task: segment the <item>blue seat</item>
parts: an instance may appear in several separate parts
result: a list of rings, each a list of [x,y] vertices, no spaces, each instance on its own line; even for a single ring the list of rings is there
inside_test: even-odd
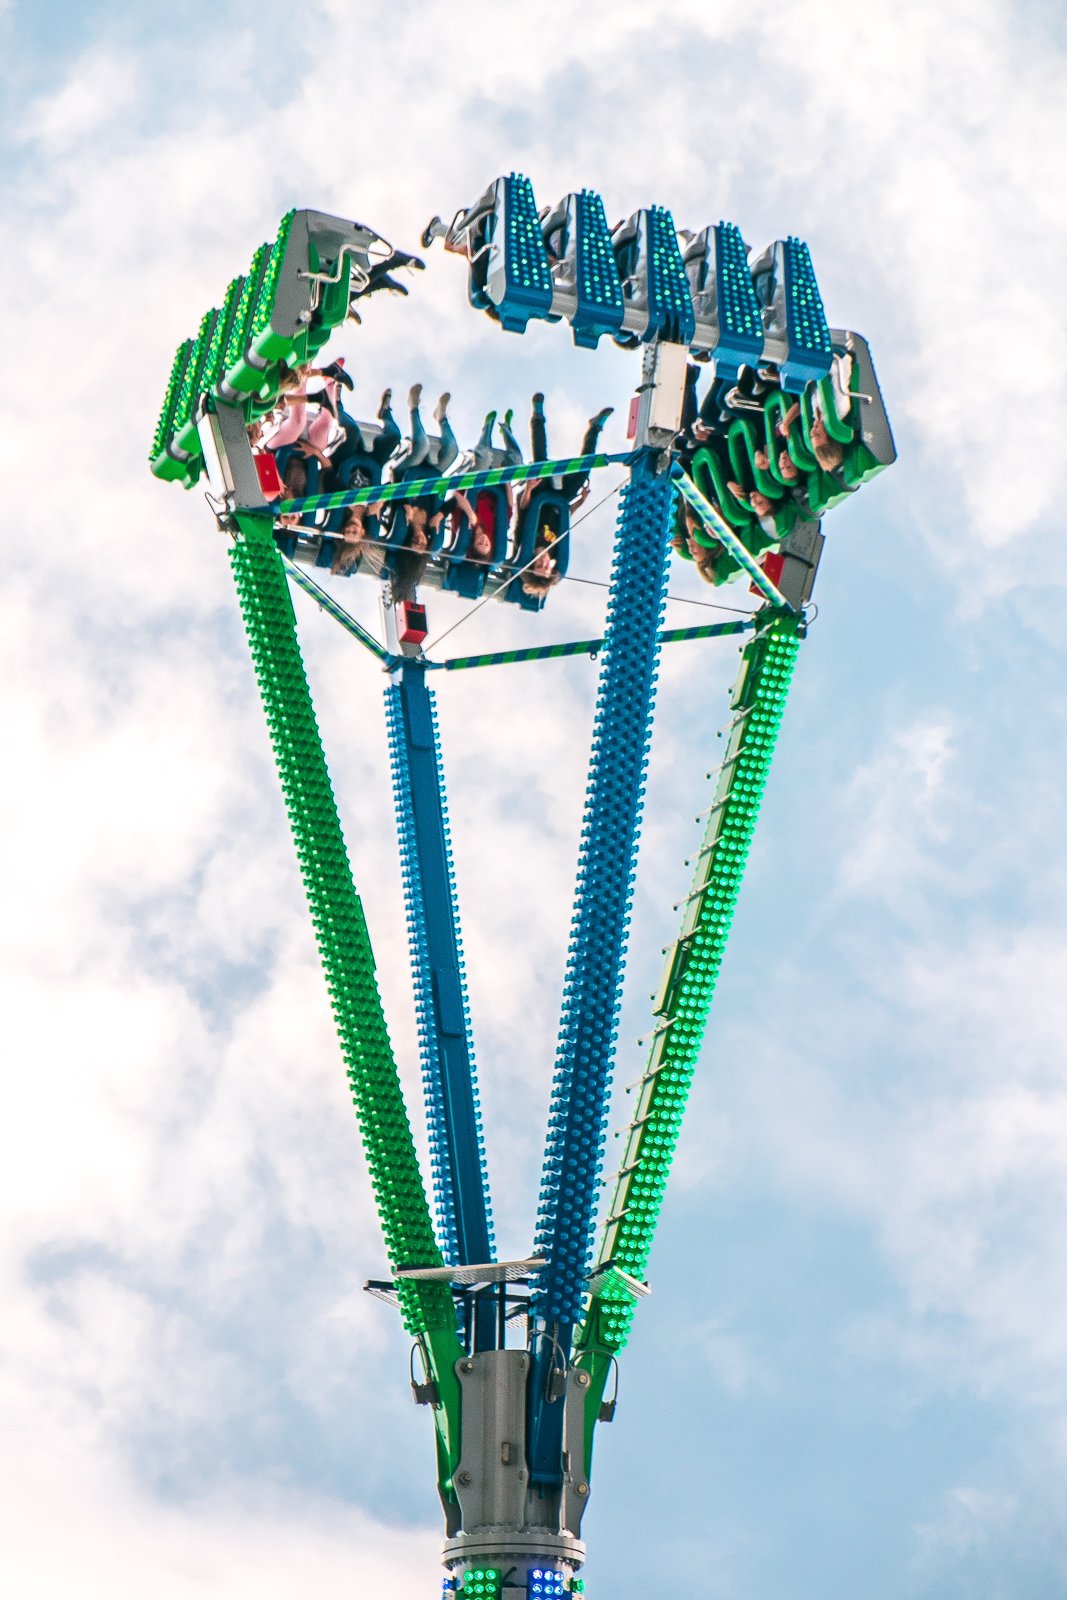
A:
[[[542,233],[557,262],[552,268],[552,281],[574,300],[574,310],[569,314],[575,346],[594,349],[603,335],[615,336],[621,328],[624,315],[624,298],[602,199],[598,193],[585,190],[567,195],[542,222]]]
[[[807,244],[791,236],[786,241],[778,240],[760,254],[751,268],[767,334],[785,341],[787,349],[786,359],[780,363],[781,386],[785,392],[800,396],[810,382],[817,382],[829,373],[832,361],[831,341],[820,292],[815,277]]]
[[[473,500],[474,511],[492,524],[492,548],[488,560],[473,559],[469,554],[473,531],[465,521],[455,538],[442,582],[442,587],[470,599],[481,598],[489,571],[506,560],[509,522],[507,496],[502,486],[479,489]]]
[[[832,360],[831,340],[820,291],[815,276],[808,247],[804,241],[791,237],[784,243],[784,282],[787,318],[788,359],[781,367],[782,387],[790,392],[800,392],[806,383],[824,378],[830,371]]]
[[[492,225],[489,231],[486,291],[504,328],[509,331],[524,332],[529,319],[548,316],[552,302],[552,278],[532,186],[525,176],[513,173],[496,181]]]
[[[569,565],[570,549],[570,505],[566,495],[548,484],[535,489],[527,506],[519,515],[512,561],[516,570],[522,569],[533,559],[539,535],[546,527],[551,531],[556,568],[561,577],[565,576]],[[540,611],[545,606],[545,595],[529,595],[523,591],[520,580],[514,580],[501,593],[501,597],[529,611]]]
[[[642,313],[641,326],[632,333],[616,334],[617,343],[627,345],[659,338],[688,345],[695,334],[695,317],[688,279],[682,258],[671,213],[662,207],[654,206],[635,213],[612,235],[613,251],[625,301]]]
[[[748,253],[739,229],[734,224],[722,221],[699,237],[708,237],[708,287],[714,289],[715,357],[717,374],[738,376],[742,366],[756,366],[762,354],[764,333],[759,303],[748,263]]]

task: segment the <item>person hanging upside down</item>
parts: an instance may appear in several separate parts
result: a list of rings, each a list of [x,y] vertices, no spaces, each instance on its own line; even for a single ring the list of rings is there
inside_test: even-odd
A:
[[[773,515],[774,504],[767,496],[757,489],[746,491],[743,486],[734,480],[730,480],[727,485],[730,492],[739,503],[752,511],[758,519]]]
[[[538,548],[532,561],[522,573],[519,579],[520,588],[528,595],[534,597],[545,596],[553,586],[560,582],[562,576],[559,571],[550,544],[546,544]]]
[[[544,411],[544,394],[539,392],[533,395],[530,424],[532,456],[533,461],[545,461],[549,459],[546,421]],[[577,509],[588,496],[589,471],[565,474],[553,481],[560,491],[568,496],[572,510]],[[579,453],[582,457],[595,454],[601,431],[607,419],[613,412],[614,407],[605,407],[588,420]],[[523,487],[517,499],[520,513],[528,506],[540,480],[529,480]]]
[[[451,499],[455,509],[466,518],[471,533],[466,559],[485,562],[492,558],[495,544],[497,503],[495,497],[484,492],[477,494],[473,506],[466,494],[457,490]]]
[[[682,511],[684,522],[684,533],[680,528],[674,535],[671,542],[677,552],[687,551],[699,576],[707,583],[714,584],[716,564],[723,551],[723,546],[718,542],[710,546],[702,542],[697,536],[699,531],[707,537],[707,530],[695,510],[688,502],[682,500]]]
[[[820,469],[832,474],[841,467],[845,455],[840,444],[829,436],[820,409],[816,406],[813,410],[813,420],[811,430],[811,447]],[[800,418],[800,403],[795,401],[782,418],[777,431],[787,439],[791,426]]]

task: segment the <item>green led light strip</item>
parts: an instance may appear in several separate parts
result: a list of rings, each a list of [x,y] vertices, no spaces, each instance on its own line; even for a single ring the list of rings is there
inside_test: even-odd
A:
[[[238,517],[241,533],[231,552],[234,577],[336,1023],[386,1247],[392,1267],[442,1265],[376,981],[374,960],[362,904],[354,883],[298,642],[290,593],[269,517]],[[453,1300],[447,1284],[399,1279],[396,1286],[405,1327],[423,1343],[442,1404],[435,1408],[442,1487],[448,1492],[459,1449],[459,1389],[453,1366],[463,1353],[457,1334]]]
[[[648,1065],[640,1083],[598,1255],[600,1277],[577,1342],[581,1361],[594,1378],[587,1407],[587,1471],[592,1431],[612,1359],[627,1343],[637,1292],[627,1281],[644,1278],[655,1229],[770,766],[804,624],[797,614],[768,607],[759,616],[755,637],[746,645],[732,700],[735,714],[677,942],[670,948],[654,1010],[657,1020]]]

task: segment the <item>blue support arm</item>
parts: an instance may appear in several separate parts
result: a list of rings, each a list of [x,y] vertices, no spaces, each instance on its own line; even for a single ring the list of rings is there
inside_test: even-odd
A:
[[[573,1330],[582,1312],[618,1022],[622,972],[632,900],[637,841],[644,795],[659,649],[659,629],[665,598],[673,492],[671,478],[655,473],[656,454],[648,452],[636,461],[622,501],[615,545],[570,942],[534,1252],[548,1263],[535,1282],[531,1307],[534,1337],[529,1396],[529,1464],[532,1483],[561,1483],[563,1406],[557,1372],[570,1359]]]
[[[386,693],[387,723],[400,842],[440,1240],[446,1260],[468,1265],[493,1259],[493,1239],[483,1133],[476,1082],[436,713],[423,662],[404,661]]]

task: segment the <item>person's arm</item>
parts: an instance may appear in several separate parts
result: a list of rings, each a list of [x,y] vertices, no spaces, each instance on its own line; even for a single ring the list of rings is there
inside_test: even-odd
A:
[[[777,430],[781,436],[788,437],[791,426],[799,417],[801,408],[799,401],[794,403],[781,418]]]
[[[454,503],[456,507],[466,518],[469,525],[473,528],[477,523],[476,515],[466,494],[457,490],[454,494]]]
[[[306,458],[313,458],[319,461],[324,469],[328,469],[331,465],[330,459],[323,451],[306,439],[302,439],[297,442],[297,447]]]

